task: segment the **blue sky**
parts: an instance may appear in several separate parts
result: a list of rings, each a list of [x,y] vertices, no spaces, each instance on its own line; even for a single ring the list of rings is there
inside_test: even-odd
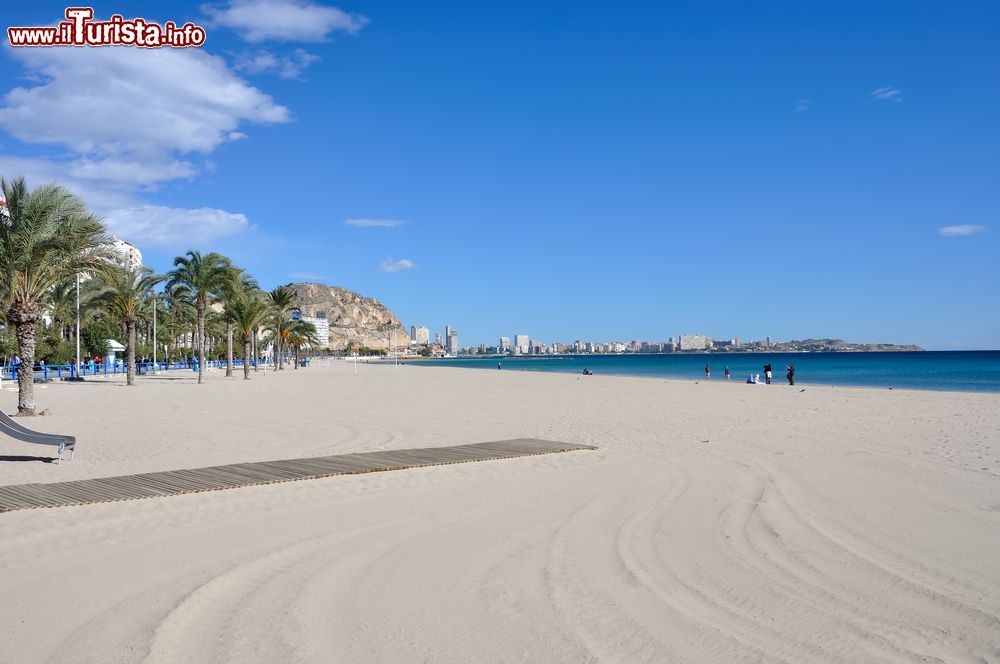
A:
[[[455,326],[467,345],[524,332],[543,341],[662,339],[682,333],[778,339],[825,337],[920,344],[932,348],[1000,348],[1000,8],[994,3],[860,2],[367,2],[327,5],[300,0],[254,0],[212,3],[98,2],[95,13],[206,25],[208,40],[202,49],[148,51],[132,48],[0,49],[0,175],[60,181],[77,191],[159,271],[186,248],[224,251],[270,286],[305,279],[341,285],[386,302],[406,325]],[[65,4],[15,0],[5,2],[4,25],[50,25],[61,18]]]

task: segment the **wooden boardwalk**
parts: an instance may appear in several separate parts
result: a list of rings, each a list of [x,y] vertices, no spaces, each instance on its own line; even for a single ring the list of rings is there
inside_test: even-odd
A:
[[[238,464],[51,483],[0,486],[0,512],[24,509],[65,506],[166,496],[334,476],[476,461],[483,461],[578,450],[592,450],[596,447],[535,439],[516,439],[512,440],[444,447],[408,449]]]

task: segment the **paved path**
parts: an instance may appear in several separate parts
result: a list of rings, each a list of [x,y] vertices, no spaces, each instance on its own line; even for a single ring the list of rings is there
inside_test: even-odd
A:
[[[589,446],[534,439],[517,439],[512,440],[444,447],[410,449],[238,464],[52,483],[0,486],[0,512],[24,509],[75,505],[175,495],[289,481],[455,463],[482,461],[596,448]]]

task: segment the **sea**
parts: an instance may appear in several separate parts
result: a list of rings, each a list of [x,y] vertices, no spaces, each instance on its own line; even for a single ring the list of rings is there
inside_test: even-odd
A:
[[[955,391],[1000,392],[1000,350],[984,351],[753,353],[577,355],[447,358],[421,361],[421,365],[495,370],[499,361],[503,370],[578,373],[588,370],[597,375],[639,376],[697,380],[705,380],[705,365],[710,367],[712,381],[722,380],[725,366],[729,368],[733,382],[746,382],[750,375],[759,374],[762,382],[764,378],[763,365],[770,363],[773,368],[773,383],[786,383],[786,366],[795,365],[795,384]]]

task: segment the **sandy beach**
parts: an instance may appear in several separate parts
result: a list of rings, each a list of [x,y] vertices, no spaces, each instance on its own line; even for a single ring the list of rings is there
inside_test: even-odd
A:
[[[337,364],[240,380],[213,373],[198,387],[191,372],[172,372],[127,389],[119,379],[39,386],[38,405],[51,411],[28,426],[78,436],[76,459],[60,466],[35,460],[51,450],[0,438],[0,484],[47,482],[240,462],[532,437],[598,446],[590,451],[321,479],[174,497],[0,514],[0,663],[54,662],[1000,662],[1000,395],[687,381],[403,366]],[[0,407],[13,411],[17,392],[3,390]]]

